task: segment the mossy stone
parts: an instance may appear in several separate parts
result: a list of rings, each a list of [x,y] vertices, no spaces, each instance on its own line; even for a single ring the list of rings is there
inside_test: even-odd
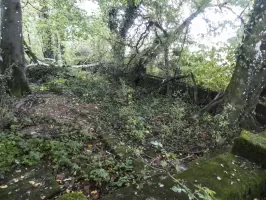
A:
[[[216,192],[216,198],[223,200],[252,200],[256,197],[258,197],[265,192],[266,186],[266,171],[242,158],[229,153],[225,153],[209,160],[201,163],[185,171],[174,176],[174,179],[183,180],[187,187],[194,191],[196,185],[204,186]],[[176,200],[185,200],[190,198],[184,193],[177,193],[170,189],[177,185],[171,177],[166,175],[164,176],[155,176],[148,180],[142,183],[142,187],[137,189],[137,188],[133,186],[118,190],[113,194],[103,197],[103,200],[113,199],[120,200],[124,199],[133,200],[146,199],[163,200],[167,199]]]
[[[264,168],[266,168],[266,133],[256,134],[256,135],[248,131],[244,130],[243,130],[239,138],[235,139],[233,148],[232,149],[232,153],[243,157],[247,159],[252,162],[254,162],[260,165]]]
[[[6,188],[0,188],[0,199],[7,200],[15,200],[24,199],[33,200],[44,199],[42,198],[48,199],[58,194],[61,190],[59,185],[56,181],[51,169],[45,165],[38,165],[31,168],[25,168],[18,171],[13,171],[6,175],[6,179],[0,182],[1,185],[6,185]]]
[[[84,195],[80,192],[75,192],[71,193],[65,194],[58,198],[60,199],[57,200],[87,200],[86,196]]]
[[[206,187],[216,192],[216,198],[223,200],[246,200],[253,199],[259,196],[266,191],[266,171],[258,166],[250,162],[243,158],[234,155],[230,153],[225,153],[207,161],[208,162],[199,163],[198,166],[193,167],[182,173],[178,174],[175,178],[185,180],[190,188],[194,185],[201,185]]]

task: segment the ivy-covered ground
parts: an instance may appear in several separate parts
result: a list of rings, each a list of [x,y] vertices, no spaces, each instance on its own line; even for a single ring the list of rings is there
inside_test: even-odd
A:
[[[53,178],[61,187],[48,199],[53,199],[65,193],[70,193],[74,191],[81,192],[89,199],[99,199],[103,196],[118,188],[127,186],[131,184],[140,184],[141,180],[145,179],[154,174],[182,171],[186,168],[189,162],[197,158],[213,154],[215,149],[225,149],[231,144],[227,134],[231,131],[227,126],[226,115],[220,115],[212,116],[206,115],[196,120],[190,118],[199,108],[188,103],[185,96],[174,95],[173,97],[168,97],[155,93],[149,93],[143,88],[135,88],[122,79],[115,82],[106,76],[71,69],[38,69],[34,70],[28,70],[28,75],[30,79],[33,93],[25,98],[15,100],[7,96],[1,97],[0,102],[1,109],[0,114],[1,125],[0,138],[0,188],[5,189],[18,182],[28,177],[22,174],[18,179],[10,176],[10,174],[19,173],[26,169],[34,169],[41,165],[50,170]],[[39,188],[41,183],[37,182],[34,178],[26,181],[34,188]],[[110,143],[106,136],[114,137],[116,142]],[[130,156],[120,156],[119,152],[126,154],[130,152]],[[49,197],[41,193],[40,199],[44,199]]]

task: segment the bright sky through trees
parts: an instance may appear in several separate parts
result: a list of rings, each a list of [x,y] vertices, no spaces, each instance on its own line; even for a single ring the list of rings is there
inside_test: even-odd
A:
[[[236,14],[240,14],[241,13],[241,9],[236,7],[234,9],[233,7],[233,12],[229,10],[223,10],[223,12],[218,12],[213,9],[207,9],[203,16],[202,14],[194,20],[192,21],[191,28],[191,32],[192,37],[200,43],[204,44],[208,46],[217,46],[219,43],[219,46],[227,42],[227,40],[233,37],[237,37],[237,28],[234,28],[228,24],[228,25],[220,27],[219,26],[219,23],[222,23],[224,21],[229,21],[236,27],[240,27],[241,24],[240,19],[238,19]],[[87,11],[87,12],[89,16],[97,14],[99,10],[98,4],[91,1],[83,1],[85,2],[78,3],[79,7]],[[208,29],[208,23],[203,19],[205,19],[209,20],[209,24],[211,24],[219,27],[219,33],[214,35],[209,33],[207,37]]]

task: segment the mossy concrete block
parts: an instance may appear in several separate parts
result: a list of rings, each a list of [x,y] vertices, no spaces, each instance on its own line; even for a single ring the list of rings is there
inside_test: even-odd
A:
[[[266,190],[266,171],[262,168],[250,162],[243,158],[234,155],[230,153],[226,153],[218,156],[205,162],[197,164],[199,165],[191,168],[184,172],[177,175],[176,178],[185,180],[190,188],[194,185],[201,185],[206,187],[216,192],[216,198],[223,200],[246,200],[244,199],[250,200],[263,194]]]
[[[194,191],[195,185],[199,185],[204,186],[216,192],[216,198],[223,200],[252,200],[265,192],[266,186],[266,171],[242,158],[234,155],[230,153],[226,153],[199,164],[181,173],[174,176],[175,179],[184,180],[185,185],[193,191]],[[120,200],[124,199],[133,200],[145,199],[163,200],[167,199],[176,200],[184,200],[189,199],[185,193],[176,193],[171,188],[178,186],[172,178],[168,176],[155,176],[141,184],[141,188],[138,189],[133,186],[121,189],[110,195],[103,197],[104,200],[113,199]]]
[[[48,199],[58,194],[61,190],[59,184],[56,182],[55,177],[52,172],[47,166],[42,166],[40,165],[33,168],[27,168],[19,170],[14,171],[7,175],[5,180],[0,181],[1,188],[0,189],[0,199],[7,200],[18,200],[22,199],[35,200]]]
[[[84,195],[80,192],[72,192],[74,193],[70,193],[62,195],[58,200],[87,200],[86,196]]]
[[[257,135],[245,130],[243,130],[240,136],[240,137],[235,139],[233,148],[232,149],[232,153],[243,157],[247,159],[252,162],[254,162],[260,165],[264,168],[266,168],[266,133],[257,134]]]

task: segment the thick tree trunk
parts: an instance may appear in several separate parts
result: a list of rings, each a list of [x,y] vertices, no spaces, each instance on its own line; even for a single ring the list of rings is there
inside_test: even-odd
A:
[[[20,0],[2,0],[1,10],[2,12],[2,25],[1,29],[2,35],[1,45],[3,62],[1,66],[1,73],[3,74],[10,70],[12,73],[12,78],[8,81],[8,85],[12,94],[16,96],[21,96],[25,94],[30,92],[30,91],[25,75],[25,61],[23,49],[22,24],[22,14]]]
[[[248,127],[252,128],[256,125],[254,119],[255,109],[264,86],[266,75],[266,0],[255,0],[253,10],[249,21],[246,27],[242,45],[239,48],[237,54],[237,61],[234,73],[229,85],[226,90],[223,104],[232,108],[228,113],[230,122],[233,125],[250,126]]]
[[[239,127],[251,129],[259,129],[255,116],[255,111],[256,107],[259,102],[259,98],[265,86],[266,78],[266,0],[255,0],[253,8],[248,24],[246,25],[242,43],[239,47],[237,53],[237,60],[235,69],[231,80],[225,92],[225,94],[214,100],[197,114],[192,117],[193,119],[206,112],[213,112],[215,109],[218,113],[222,110],[227,113],[229,122],[232,127]]]

